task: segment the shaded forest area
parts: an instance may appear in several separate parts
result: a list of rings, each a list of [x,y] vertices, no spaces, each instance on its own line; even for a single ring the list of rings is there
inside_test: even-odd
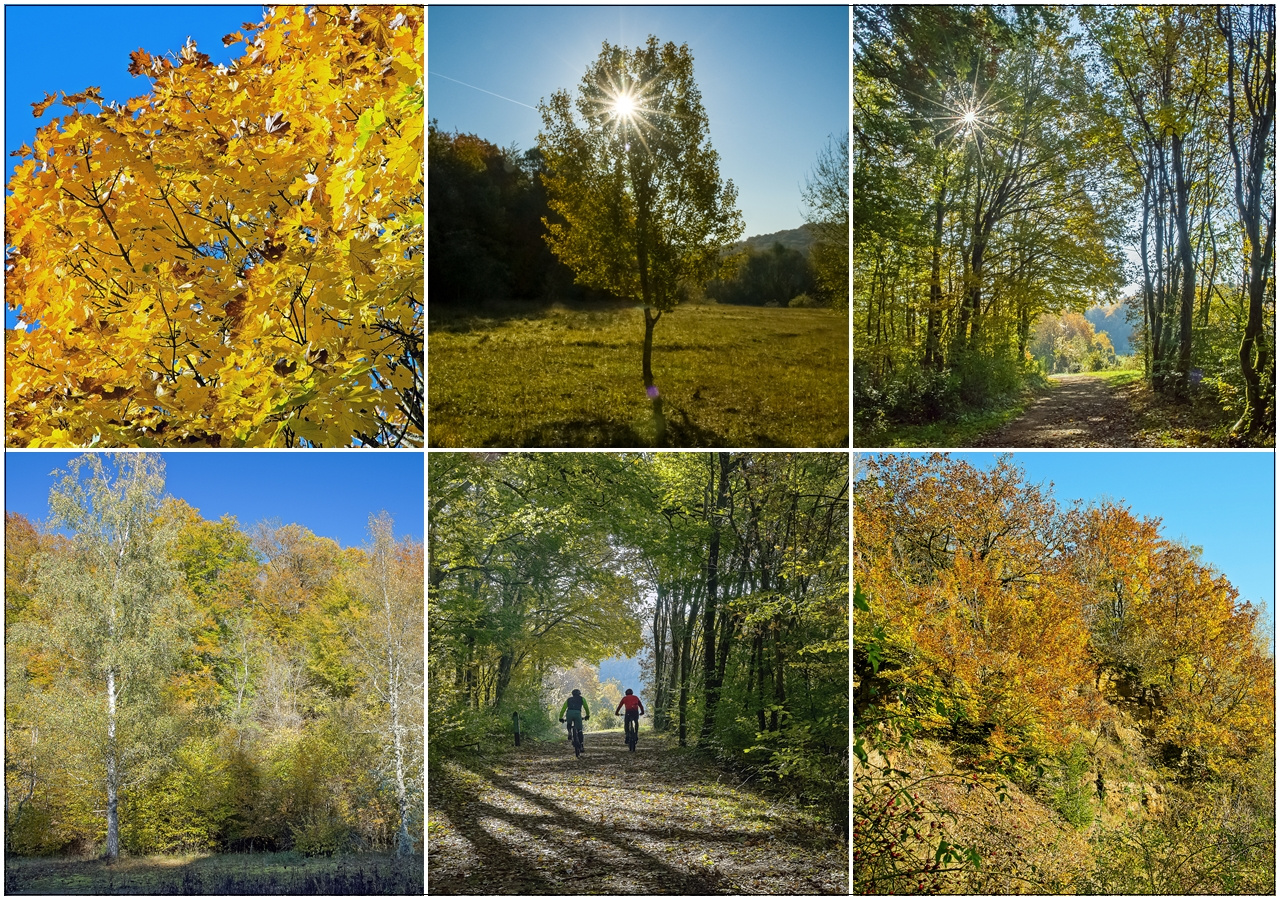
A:
[[[935,421],[1006,403],[1041,376],[1053,355],[1032,351],[1040,318],[1078,314],[1123,300],[1133,327],[1134,363],[1155,393],[1174,401],[1201,400],[1221,407],[1223,439],[1269,445],[1274,441],[1274,18],[1265,7],[903,7],[854,7],[853,209],[855,406],[865,429]]]
[[[847,702],[847,457],[836,454],[669,453],[649,455],[435,454],[429,463],[429,735],[432,765],[468,753],[508,746],[512,712],[519,712],[531,737],[564,741],[564,731],[552,718],[563,699],[563,669],[641,652],[645,684],[640,692],[655,728],[729,767],[812,805],[835,828],[845,828],[848,761]]]
[[[247,529],[230,516],[210,522],[184,501],[164,496],[164,463],[150,454],[93,455],[73,461],[51,493],[49,531],[12,512],[5,520],[5,845],[9,857],[292,851],[294,862],[263,863],[277,884],[295,888],[308,883],[364,892],[367,878],[402,887],[422,882],[423,544],[395,536],[389,516],[371,516],[366,546],[347,549],[296,524],[263,523]],[[379,863],[356,863],[341,872],[297,869],[298,857],[365,852],[406,857],[406,871],[387,883]],[[254,879],[238,866],[168,872],[194,891],[201,883],[215,892],[254,892]],[[12,888],[55,871],[33,861],[9,874]],[[43,890],[63,893],[68,882],[53,882]],[[119,890],[130,873],[113,869]]]
[[[1226,576],[1201,560],[1199,549],[1162,536],[1160,522],[1110,501],[1064,508],[1005,457],[986,471],[938,454],[925,458],[883,456],[870,460],[854,485],[854,715],[853,828],[854,892],[874,893],[1274,894],[1275,887],[1275,777],[1274,655],[1255,606],[1242,601]]]
[[[537,147],[523,152],[514,146],[502,148],[475,135],[441,131],[433,120],[428,133],[428,175],[431,187],[428,214],[429,291],[433,306],[469,311],[500,300],[525,304],[576,303],[609,299],[608,294],[577,284],[572,270],[559,261],[546,244],[544,219],[557,220],[547,204],[542,153]],[[801,194],[810,211],[809,244],[804,251],[779,245],[762,250],[746,247],[726,256],[725,270],[705,288],[704,298],[726,304],[845,307],[847,229],[838,224],[845,211],[830,187],[832,176],[847,167],[847,146],[842,140],[819,153],[810,185]]]

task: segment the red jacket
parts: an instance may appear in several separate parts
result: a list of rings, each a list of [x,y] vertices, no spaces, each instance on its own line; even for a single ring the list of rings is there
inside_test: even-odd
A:
[[[618,706],[615,710],[615,716],[625,705],[627,712],[634,712],[638,710],[643,715],[643,705],[638,696],[632,695],[627,695],[622,697]]]

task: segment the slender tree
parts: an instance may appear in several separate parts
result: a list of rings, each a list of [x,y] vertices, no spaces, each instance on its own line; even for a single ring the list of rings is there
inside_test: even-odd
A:
[[[179,575],[169,553],[176,529],[160,515],[164,482],[164,461],[149,454],[94,455],[74,459],[50,494],[51,522],[72,534],[68,552],[47,554],[40,566],[41,589],[57,599],[57,620],[51,631],[72,663],[101,693],[106,713],[101,745],[105,769],[107,835],[104,856],[116,858],[120,849],[119,794],[124,777],[122,758],[130,748],[121,745],[125,728],[136,715],[176,643],[173,612],[180,598]]]
[[[545,164],[544,182],[555,218],[544,219],[547,242],[557,257],[575,272],[578,282],[644,306],[643,382],[652,404],[660,443],[666,430],[651,362],[654,327],[661,317],[717,273],[722,247],[741,236],[743,225],[733,182],[720,180],[718,155],[711,145],[708,120],[693,73],[693,56],[687,45],[662,44],[652,35],[644,46],[633,50],[605,43],[580,84],[576,99],[563,89],[539,106],[544,124],[537,141]]]
[[[1263,7],[1225,7],[1216,10],[1218,26],[1226,40],[1228,108],[1226,127],[1234,170],[1235,202],[1239,218],[1247,236],[1248,274],[1248,313],[1238,355],[1245,384],[1245,408],[1233,432],[1251,434],[1274,428],[1274,419],[1267,415],[1268,404],[1274,405],[1274,376],[1269,374],[1274,362],[1267,340],[1262,316],[1274,259],[1276,218],[1274,198],[1274,131],[1276,107],[1274,11]],[[1271,179],[1264,177],[1270,168]]]
[[[367,687],[382,720],[378,729],[390,761],[399,817],[395,855],[405,857],[414,851],[409,825],[415,809],[410,799],[415,792],[413,773],[419,770],[416,748],[421,747],[424,664],[423,621],[424,601],[422,545],[409,542],[397,543],[393,536],[391,517],[384,513],[369,517],[370,544],[365,549],[365,563],[357,578],[357,588],[367,602],[368,616],[357,624],[355,642],[362,658],[360,670],[366,674]]]

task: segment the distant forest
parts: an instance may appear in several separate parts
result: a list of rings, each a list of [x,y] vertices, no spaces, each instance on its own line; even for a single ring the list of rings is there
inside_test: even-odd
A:
[[[574,283],[574,273],[553,256],[543,237],[543,218],[552,216],[541,177],[545,168],[538,148],[522,151],[513,144],[505,149],[473,134],[442,131],[434,120],[429,125],[428,158],[428,278],[431,303],[458,308],[494,300],[534,302],[572,302],[603,298],[602,294]],[[810,306],[843,305],[843,297],[833,298],[819,283],[809,253],[818,236],[810,225],[797,229],[749,238],[725,251],[725,271],[705,288],[704,298],[721,303],[763,306]]]

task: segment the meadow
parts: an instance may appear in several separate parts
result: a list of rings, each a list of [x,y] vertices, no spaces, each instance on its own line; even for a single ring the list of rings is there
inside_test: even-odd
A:
[[[124,857],[113,863],[100,859],[42,858],[7,857],[5,867],[5,894],[164,894],[239,895],[264,894],[317,895],[423,895],[423,860],[420,854],[399,861],[388,855],[369,853],[310,858],[289,851],[284,853],[236,853]]]
[[[642,315],[639,309],[615,307],[496,307],[479,312],[430,311],[428,326],[429,444],[434,447],[610,447],[653,446],[657,432],[641,380]],[[663,316],[654,333],[653,366],[667,421],[666,445],[682,447],[830,447],[848,444],[848,318],[828,310],[689,304]]]

